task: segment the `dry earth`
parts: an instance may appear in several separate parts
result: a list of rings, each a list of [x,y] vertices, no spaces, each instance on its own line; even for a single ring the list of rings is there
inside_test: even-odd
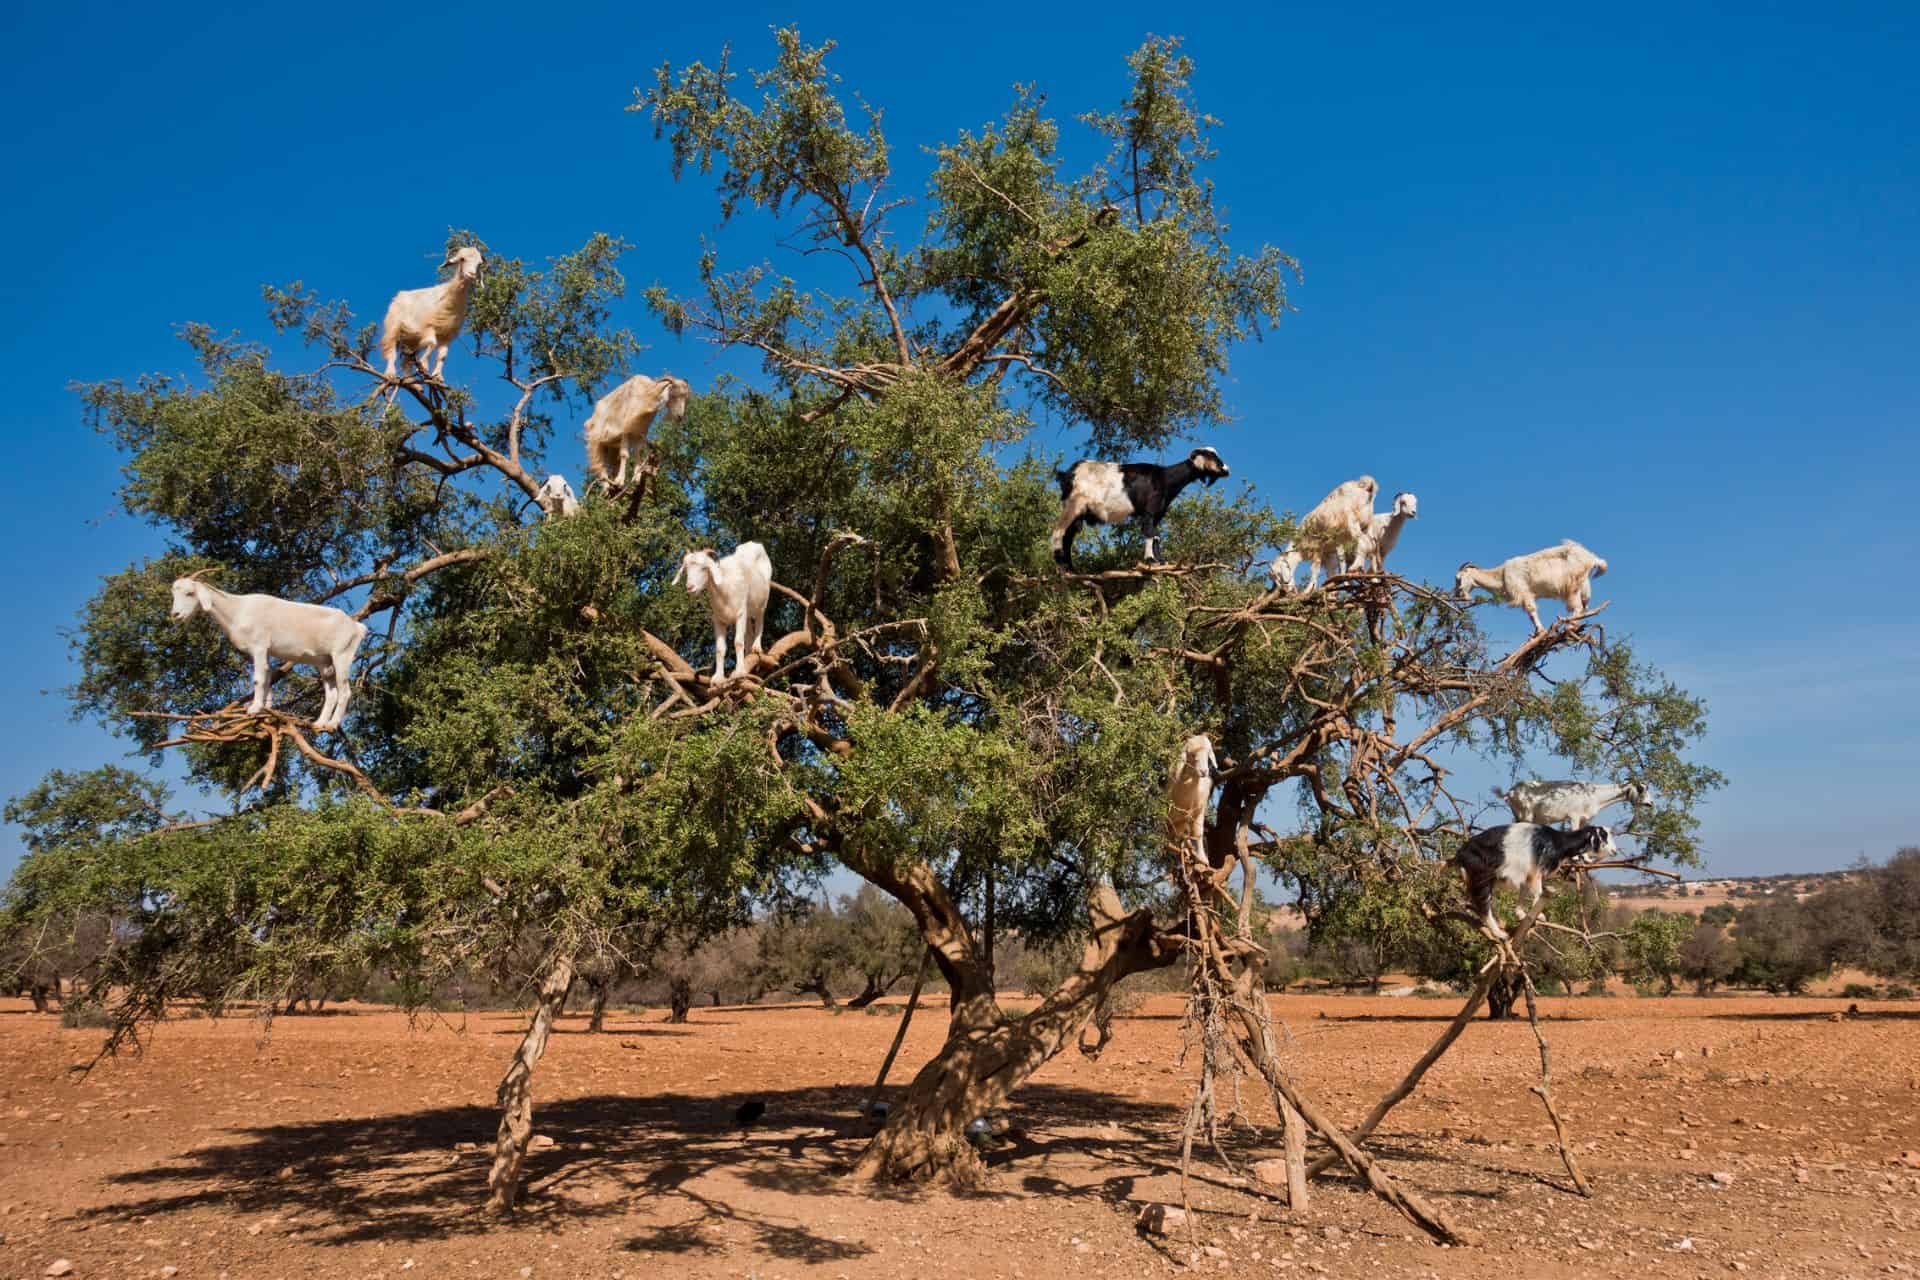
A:
[[[1835,1021],[1840,1001],[1736,998],[1546,1000],[1558,1098],[1597,1196],[1572,1195],[1536,1098],[1537,1055],[1526,1024],[1476,1024],[1379,1135],[1390,1169],[1486,1237],[1481,1248],[1439,1249],[1342,1175],[1322,1180],[1304,1213],[1252,1197],[1212,1166],[1194,1179],[1198,1242],[1143,1238],[1132,1224],[1143,1203],[1179,1200],[1175,1142],[1190,1075],[1180,1064],[1180,1001],[1162,996],[1141,1007],[1097,1063],[1069,1050],[1015,1096],[1010,1143],[990,1157],[995,1183],[982,1193],[861,1190],[839,1177],[863,1146],[855,1108],[897,1020],[799,1007],[698,1009],[687,1027],[665,1026],[657,1013],[618,1015],[598,1037],[570,1018],[538,1074],[538,1131],[525,1210],[506,1226],[479,1216],[494,1084],[518,1034],[518,1018],[492,1014],[430,1025],[369,1008],[278,1021],[264,1044],[257,1021],[183,1019],[162,1026],[145,1055],[70,1078],[101,1037],[0,1002],[0,1276],[37,1277],[65,1258],[74,1277],[491,1276],[1132,1276],[1195,1267],[1209,1274],[1527,1277],[1920,1275],[1920,1004],[1878,1004]],[[1439,1001],[1316,996],[1275,999],[1302,1083],[1351,1124],[1441,1029],[1453,1006]],[[1263,1128],[1233,1138],[1235,1159],[1274,1154],[1266,1109],[1249,1089],[1248,1109]],[[915,1020],[902,1068],[933,1052],[944,1020],[936,1007]],[[731,1125],[736,1105],[763,1097],[768,1118],[746,1134]]]

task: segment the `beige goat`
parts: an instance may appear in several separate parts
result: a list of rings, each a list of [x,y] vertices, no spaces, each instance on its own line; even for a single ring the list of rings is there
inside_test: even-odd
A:
[[[1590,604],[1591,578],[1607,573],[1608,563],[1574,540],[1564,540],[1560,545],[1509,559],[1495,568],[1487,569],[1463,563],[1456,576],[1456,596],[1466,600],[1474,587],[1484,588],[1526,612],[1536,634],[1543,630],[1535,602],[1540,598],[1563,600],[1569,614],[1583,613]]]
[[[653,420],[664,409],[670,421],[684,418],[691,390],[686,380],[667,374],[657,379],[637,374],[599,400],[585,425],[589,473],[614,488],[624,487],[628,481],[631,456],[635,446],[645,446]]]
[[[383,325],[379,348],[386,361],[385,376],[395,378],[399,352],[418,353],[424,367],[428,357],[436,357],[430,376],[440,379],[448,349],[464,327],[470,293],[479,276],[484,256],[476,247],[464,246],[449,252],[441,267],[454,269],[454,274],[444,282],[425,288],[401,291],[391,300]]]

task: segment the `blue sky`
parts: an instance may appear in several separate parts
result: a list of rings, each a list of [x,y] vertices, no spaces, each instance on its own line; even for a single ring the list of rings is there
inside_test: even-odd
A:
[[[0,231],[18,254],[0,285],[0,334],[7,356],[0,448],[12,526],[16,624],[0,635],[8,732],[0,742],[0,795],[19,794],[50,767],[90,767],[120,750],[94,726],[70,723],[59,689],[73,678],[62,633],[100,577],[155,548],[154,534],[113,511],[117,457],[84,426],[68,382],[185,367],[173,326],[192,319],[265,337],[258,286],[297,278],[376,317],[394,288],[427,283],[448,226],[473,227],[500,251],[538,261],[604,229],[634,242],[629,281],[684,284],[716,215],[707,183],[669,181],[666,151],[624,106],[660,60],[712,59],[728,39],[745,66],[767,60],[769,24],[797,20],[810,38],[836,36],[845,83],[884,110],[904,193],[918,192],[924,147],[999,116],[1018,81],[1038,81],[1061,117],[1116,104],[1126,55],[1148,31],[1186,36],[1202,107],[1221,118],[1215,176],[1239,244],[1274,243],[1302,260],[1296,315],[1237,355],[1227,396],[1237,421],[1211,441],[1274,502],[1300,508],[1360,471],[1420,494],[1422,515],[1395,555],[1400,570],[1444,581],[1464,558],[1488,562],[1574,536],[1610,559],[1608,628],[1711,703],[1713,730],[1702,755],[1732,780],[1703,812],[1712,873],[1828,868],[1920,841],[1913,726],[1920,711],[1920,610],[1911,596],[1920,340],[1912,297],[1920,280],[1920,12],[1909,5],[1606,6],[1563,17],[1550,6],[1324,6],[1240,12],[1103,4],[1092,17],[1041,8],[970,27],[947,11],[880,19],[843,10],[464,5],[321,17],[285,6],[187,13],[78,5],[9,7],[0,19],[0,170],[10,177]],[[653,347],[640,363],[708,378],[727,366],[705,348],[668,339],[635,304],[625,317]],[[1496,634],[1517,639],[1524,619],[1496,619]],[[0,870],[17,853],[0,832]]]

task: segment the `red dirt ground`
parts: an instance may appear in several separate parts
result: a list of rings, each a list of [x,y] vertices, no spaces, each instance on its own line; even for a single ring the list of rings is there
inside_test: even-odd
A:
[[[504,1013],[412,1026],[399,1014],[370,1009],[279,1020],[263,1045],[257,1021],[184,1019],[161,1026],[144,1058],[107,1063],[81,1081],[66,1069],[90,1056],[101,1036],[0,1003],[0,1275],[36,1278],[63,1257],[76,1277],[525,1276],[1089,1277],[1187,1269],[1238,1274],[1455,1277],[1920,1275],[1920,1004],[1877,1003],[1838,1021],[1836,1000],[1595,998],[1543,1001],[1560,1105],[1597,1196],[1572,1195],[1536,1098],[1537,1053],[1525,1023],[1476,1024],[1377,1136],[1389,1169],[1485,1237],[1481,1248],[1439,1249],[1342,1173],[1319,1181],[1305,1213],[1251,1196],[1211,1165],[1193,1180],[1200,1245],[1141,1237],[1132,1223],[1141,1204],[1178,1200],[1177,1138],[1191,1073],[1180,1065],[1180,1000],[1159,996],[1125,1020],[1099,1062],[1068,1050],[1014,1097],[1012,1141],[989,1158],[995,1182],[982,1193],[865,1190],[840,1178],[864,1144],[855,1109],[897,1023],[894,1018],[794,1007],[701,1009],[681,1028],[653,1013],[616,1016],[598,1037],[569,1017],[537,1075],[537,1132],[554,1140],[531,1155],[525,1209],[505,1226],[480,1216],[493,1090],[522,1022]],[[1352,1124],[1444,1026],[1451,1002],[1314,996],[1273,1001],[1289,1032],[1288,1060],[1308,1091]],[[1262,1128],[1233,1138],[1235,1159],[1278,1154],[1269,1110],[1250,1087],[1246,1108]],[[917,1017],[895,1081],[936,1049],[944,1009]],[[742,1135],[730,1115],[749,1096],[767,1100],[766,1122]]]

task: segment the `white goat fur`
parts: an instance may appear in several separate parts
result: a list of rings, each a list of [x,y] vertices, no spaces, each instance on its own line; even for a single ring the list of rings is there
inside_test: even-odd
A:
[[[1195,734],[1186,739],[1174,759],[1168,785],[1169,806],[1168,839],[1173,846],[1196,858],[1204,859],[1205,818],[1218,763],[1210,740],[1205,734]]]
[[[434,286],[398,292],[391,301],[383,323],[380,348],[386,362],[386,377],[394,379],[399,351],[418,352],[424,365],[427,356],[437,356],[430,376],[440,378],[448,349],[464,326],[470,292],[479,275],[483,259],[481,251],[468,245],[451,251],[441,266],[455,268],[452,278]]]
[[[1418,497],[1410,492],[1402,492],[1395,495],[1394,504],[1388,512],[1372,512],[1361,541],[1358,562],[1374,572],[1384,572],[1385,558],[1395,548],[1405,522],[1418,517]]]
[[[1608,563],[1574,540],[1564,540],[1560,545],[1509,559],[1494,569],[1481,568],[1470,563],[1462,565],[1456,576],[1456,596],[1466,600],[1475,586],[1486,589],[1526,612],[1536,633],[1543,630],[1536,606],[1537,599],[1556,599],[1564,602],[1570,615],[1585,612],[1591,597],[1591,578],[1607,573]]]
[[[539,489],[535,501],[548,516],[570,517],[579,513],[580,505],[577,496],[564,476],[557,474],[548,476]]]
[[[1647,788],[1641,783],[1586,783],[1574,781],[1531,780],[1518,783],[1505,796],[1516,821],[1540,824],[1567,823],[1571,829],[1586,826],[1604,809],[1624,801],[1633,807],[1636,821],[1647,797]]]
[[[1331,577],[1358,565],[1373,514],[1373,503],[1379,487],[1373,477],[1365,475],[1338,485],[1301,520],[1294,540],[1275,561],[1269,570],[1277,583],[1292,591],[1297,570],[1303,562],[1311,565],[1307,590],[1314,589],[1323,570]]]
[[[264,594],[233,595],[193,578],[183,576],[173,582],[171,617],[182,622],[201,610],[210,615],[236,649],[251,656],[253,697],[248,714],[259,714],[269,708],[268,659],[277,658],[318,667],[327,693],[315,727],[318,732],[339,729],[350,697],[350,669],[368,628],[337,608],[283,600]]]
[[[655,416],[664,408],[670,421],[684,418],[690,392],[689,383],[669,374],[657,379],[636,374],[599,400],[585,425],[589,473],[618,488],[627,484],[632,449],[645,444]]]
[[[714,680],[725,680],[726,632],[729,625],[734,629],[736,654],[735,679],[746,673],[749,652],[762,652],[762,632],[772,577],[770,561],[761,543],[743,542],[728,556],[717,559],[711,550],[687,551],[673,580],[677,583],[684,575],[690,595],[706,591],[713,624],[716,650]]]

